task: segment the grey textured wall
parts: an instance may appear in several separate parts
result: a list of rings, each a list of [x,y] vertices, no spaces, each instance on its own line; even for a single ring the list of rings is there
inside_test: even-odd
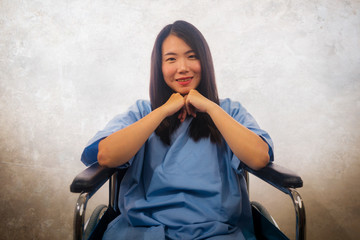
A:
[[[299,190],[304,199],[308,218],[308,239],[357,239],[360,235],[359,173],[360,167],[360,2],[356,0],[313,0],[297,1],[285,0],[233,1],[114,1],[34,1],[0,0],[0,223],[0,239],[71,239],[73,210],[77,196],[68,191],[73,177],[84,168],[79,160],[83,148],[89,139],[116,114],[124,110],[138,98],[148,98],[150,52],[157,33],[164,25],[179,19],[187,20],[199,28],[208,40],[214,58],[220,98],[229,97],[242,102],[274,139],[276,161],[300,174],[304,181],[304,188]],[[279,222],[280,227],[291,237],[294,233],[294,214],[289,197],[252,178],[251,198],[262,201]],[[105,192],[92,205],[106,198]]]

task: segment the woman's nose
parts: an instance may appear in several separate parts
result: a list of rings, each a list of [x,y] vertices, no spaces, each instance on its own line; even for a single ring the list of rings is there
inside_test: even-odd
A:
[[[189,67],[187,61],[184,59],[183,59],[179,61],[179,64],[178,69],[179,73],[189,72],[187,71],[189,71]]]

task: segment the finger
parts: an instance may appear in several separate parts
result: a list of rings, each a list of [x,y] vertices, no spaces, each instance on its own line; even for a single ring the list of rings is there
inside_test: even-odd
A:
[[[185,107],[182,109],[180,121],[182,122],[186,119],[187,113]]]
[[[185,107],[183,107],[180,112],[178,116],[178,119],[182,122],[185,120],[186,116],[186,112]]]
[[[188,95],[184,95],[186,96],[183,96],[184,101],[184,105],[186,105]]]
[[[187,114],[191,115],[191,111],[189,107],[189,103],[190,105],[189,100],[186,100],[185,105],[185,109],[186,107]]]
[[[188,115],[192,115],[191,114],[188,107],[188,95],[185,95],[184,98],[184,107],[186,111],[187,116]]]
[[[191,105],[189,106],[190,112],[190,113],[195,119],[196,117],[196,108]]]
[[[179,110],[178,119],[181,119],[183,114],[184,107]]]
[[[196,108],[190,103],[190,99],[189,98],[187,102],[186,100],[186,105],[185,103],[186,109],[188,114],[191,115],[195,118],[196,116]]]

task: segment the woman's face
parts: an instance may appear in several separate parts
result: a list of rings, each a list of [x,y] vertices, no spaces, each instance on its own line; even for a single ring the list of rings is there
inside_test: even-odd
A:
[[[195,89],[199,84],[201,80],[201,67],[200,62],[195,53],[183,40],[178,37],[174,35],[169,35],[164,41],[162,45],[162,70],[164,79],[167,85],[176,92],[184,95],[188,94],[191,89]]]

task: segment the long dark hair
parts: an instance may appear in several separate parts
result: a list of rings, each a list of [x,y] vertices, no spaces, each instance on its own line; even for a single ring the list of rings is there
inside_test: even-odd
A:
[[[165,82],[162,71],[162,45],[165,39],[170,35],[174,35],[182,39],[196,54],[201,64],[201,80],[196,90],[208,99],[218,104],[219,106],[219,101],[216,84],[213,63],[209,47],[205,39],[199,30],[189,23],[184,21],[177,21],[172,24],[167,25],[161,30],[156,39],[153,49],[151,59],[150,90],[150,99],[153,110],[163,105],[170,97],[174,92]],[[202,138],[210,137],[211,141],[215,143],[221,143],[223,138],[208,114],[197,112],[197,117],[192,120],[189,133],[191,138],[197,141]],[[155,132],[165,144],[170,145],[171,134],[179,127],[180,121],[177,117],[179,113],[177,113],[169,117],[165,118],[155,131]]]

